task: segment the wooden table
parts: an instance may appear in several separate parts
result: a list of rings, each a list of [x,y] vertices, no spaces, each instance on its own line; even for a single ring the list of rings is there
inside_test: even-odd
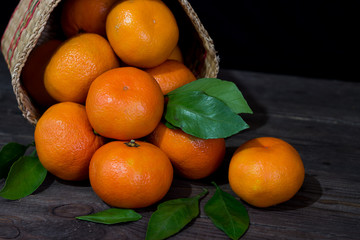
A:
[[[227,236],[213,225],[203,212],[203,205],[213,195],[214,187],[209,183],[213,180],[224,190],[235,196],[229,186],[227,179],[227,167],[232,154],[237,147],[245,141],[259,136],[271,136],[281,138],[292,144],[299,152],[303,160],[306,171],[305,182],[296,196],[288,202],[269,208],[261,209],[245,204],[249,214],[251,225],[242,239],[360,239],[360,83],[267,74],[222,69],[219,78],[236,82],[255,113],[244,117],[252,128],[227,139],[227,154],[224,164],[212,177],[199,181],[190,181],[176,178],[169,192],[164,200],[193,196],[201,192],[204,187],[211,191],[200,203],[201,212],[200,216],[179,233],[171,238],[176,239],[227,239]],[[77,220],[73,217],[99,211],[109,208],[93,192],[88,182],[75,183],[63,182],[49,175],[44,184],[33,194],[20,200],[11,201],[0,198],[0,239],[144,239],[148,220],[156,206],[137,210],[144,217],[136,222],[109,226]],[[12,90],[10,74],[1,55],[0,66],[0,125],[0,146],[12,141],[28,144],[32,142],[34,128],[22,117]],[[1,179],[0,186],[5,182]]]

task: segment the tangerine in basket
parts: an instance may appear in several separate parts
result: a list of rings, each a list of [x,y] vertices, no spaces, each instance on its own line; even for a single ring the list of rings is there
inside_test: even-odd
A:
[[[183,57],[180,47],[177,45],[173,50],[168,58],[170,60],[176,60],[182,63],[183,63]]]
[[[61,24],[63,31],[67,37],[72,37],[80,33],[95,33],[106,37],[106,32],[105,27],[107,14],[108,14],[112,6],[117,0],[66,0],[63,6],[61,17]]]
[[[30,54],[25,64],[21,74],[22,80],[24,87],[36,105],[42,110],[44,110],[57,102],[54,98],[52,98],[45,88],[44,81],[44,75],[45,69],[51,57],[58,48],[63,41],[57,40],[50,40],[43,43],[34,49]]]
[[[298,152],[289,144],[281,139],[270,137],[260,137],[248,141],[240,146],[235,152],[230,162],[228,175],[231,188],[241,199],[254,206],[259,207],[269,207],[286,201],[292,198],[298,191],[303,184],[305,173],[303,163]]]
[[[101,74],[106,71],[119,66],[119,62],[108,41],[104,38],[97,34],[89,33],[84,33],[73,37],[64,42],[52,56],[46,68],[44,80],[46,89],[53,98],[60,102],[70,101],[84,104],[88,90],[92,81]]]
[[[173,169],[171,163],[165,153],[152,144],[140,141],[114,141],[104,145],[96,151],[91,160],[89,170],[89,177],[91,185],[95,193],[105,202],[113,207],[126,208],[140,208],[149,206],[157,202],[163,198],[168,191],[171,185],[173,177]]]
[[[106,31],[108,39],[115,52],[119,56],[122,61],[129,65],[144,68],[148,68],[156,66],[165,61],[170,55],[177,44],[179,36],[179,31],[175,17],[169,8],[160,0],[124,0],[116,4],[109,13],[106,22]]]
[[[50,106],[40,118],[36,126],[34,135],[37,154],[42,165],[50,172],[61,179],[74,181],[87,179],[90,160],[95,151],[104,144],[104,138],[95,134],[88,120],[84,106],[76,103],[68,102],[63,102]]]
[[[194,74],[182,63],[178,61],[174,60],[166,60],[165,62],[153,68],[147,69],[145,71],[152,75],[156,80],[160,86],[163,93],[165,95],[179,87],[196,80]]]
[[[173,165],[175,172],[184,177],[190,179],[199,179],[204,178],[215,172],[224,159],[226,147],[224,138],[214,139],[203,139],[192,136],[184,132],[180,129],[171,129],[167,127],[161,122],[154,131],[149,135],[148,140],[166,153]]]
[[[153,131],[161,119],[164,107],[164,97],[158,84],[152,76],[144,71],[134,67],[122,67],[107,71],[94,80],[90,87],[86,101],[86,110],[91,124],[96,132],[105,137],[121,140],[126,140],[137,139],[145,136]]]

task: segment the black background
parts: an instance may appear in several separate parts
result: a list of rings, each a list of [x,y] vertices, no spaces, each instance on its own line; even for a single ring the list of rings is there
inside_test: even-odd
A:
[[[274,1],[246,0],[232,1],[226,0],[222,1],[216,0],[189,0],[200,19],[214,41],[216,49],[220,58],[220,67],[243,70],[295,75],[319,78],[326,78],[350,81],[359,81],[359,39],[358,35],[359,29],[359,8],[355,1],[329,1]],[[1,36],[10,17],[18,2],[14,0],[2,2],[1,13]]]

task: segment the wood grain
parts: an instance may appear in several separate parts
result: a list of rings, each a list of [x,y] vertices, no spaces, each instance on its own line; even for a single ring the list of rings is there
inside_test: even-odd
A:
[[[220,74],[220,79],[235,81],[254,111],[253,115],[243,115],[252,128],[227,139],[227,154],[223,164],[215,174],[203,180],[189,181],[177,177],[163,201],[176,198],[193,196],[201,192],[206,187],[210,193],[200,201],[200,216],[179,233],[170,239],[228,239],[226,235],[214,226],[204,213],[203,208],[216,189],[209,182],[214,181],[225,191],[235,196],[227,181],[227,168],[232,154],[239,145],[253,137],[268,136],[279,137],[291,143],[299,152],[304,162],[306,173],[305,181],[299,192],[289,201],[280,205],[264,209],[256,208],[244,203],[249,213],[251,225],[242,239],[359,239],[360,231],[360,146],[360,84],[328,79],[313,79],[290,76],[228,70],[223,69]],[[156,206],[136,210],[144,217],[136,222],[108,226],[74,219],[78,216],[96,212],[110,208],[95,195],[88,182],[70,183],[59,180],[49,174],[44,183],[34,194],[20,200],[11,201],[0,198],[0,239],[144,239],[148,220]],[[33,141],[33,127],[22,117],[11,88],[10,77],[2,58],[0,64],[0,125],[0,145],[13,141],[28,143]],[[4,180],[0,180],[0,186],[4,185]]]

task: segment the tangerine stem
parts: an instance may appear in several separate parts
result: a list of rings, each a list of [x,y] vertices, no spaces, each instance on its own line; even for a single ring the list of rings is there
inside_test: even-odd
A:
[[[130,139],[130,142],[123,143],[129,147],[139,147],[140,145],[135,142],[136,141],[132,139],[131,141]]]

